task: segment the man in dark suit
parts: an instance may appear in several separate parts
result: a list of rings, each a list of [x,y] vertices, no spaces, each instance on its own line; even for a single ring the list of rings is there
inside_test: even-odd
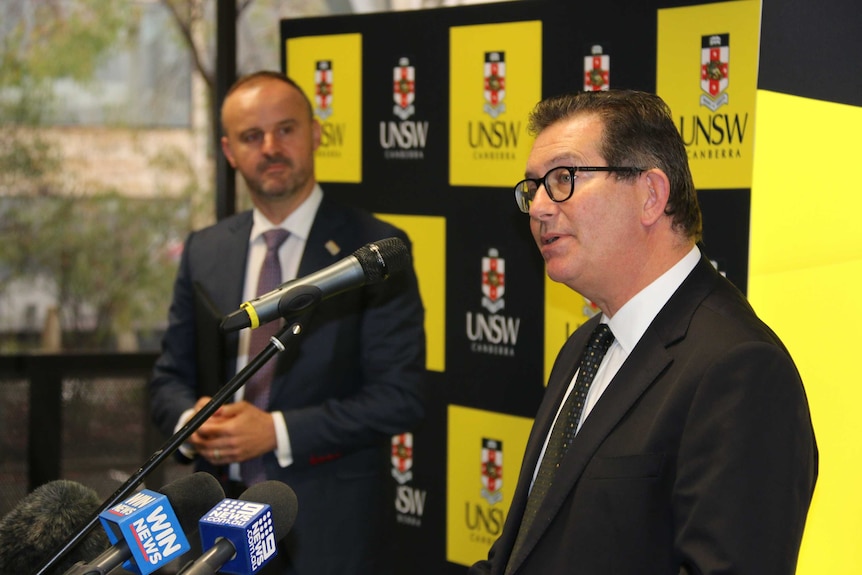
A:
[[[263,479],[282,480],[296,492],[299,505],[298,517],[284,544],[284,573],[350,575],[385,573],[384,514],[392,505],[385,497],[389,437],[413,428],[423,415],[422,383],[425,362],[424,313],[413,268],[384,281],[328,298],[312,311],[297,342],[271,360],[277,362],[266,405],[261,408],[240,396],[217,410],[179,451],[226,482],[228,494],[236,498],[247,485]],[[267,251],[263,233],[278,228],[289,231],[277,252],[283,281],[307,275],[343,259],[369,242],[395,236],[410,245],[405,233],[363,211],[340,205],[324,195],[314,176],[314,152],[320,144],[320,130],[307,97],[295,83],[277,72],[260,72],[241,78],[228,93],[222,106],[223,152],[247,183],[254,209],[228,218],[187,237],[176,281],[167,330],[151,384],[153,418],[163,433],[172,434],[193,416],[226,381],[253,358],[248,332],[220,334],[218,320],[256,296],[258,272]],[[265,476],[252,480],[245,464],[260,460]]]
[[[471,567],[470,573],[636,575],[729,573],[733,574],[793,574],[817,474],[817,450],[803,385],[793,361],[778,337],[758,318],[741,293],[715,270],[696,245],[702,233],[701,216],[684,146],[666,104],[654,94],[614,91],[562,95],[542,101],[530,116],[530,128],[536,136],[523,180],[515,188],[516,203],[529,215],[531,229],[550,276],[597,304],[602,313],[588,321],[567,340],[555,363],[527,445],[522,468],[503,532],[484,560]],[[610,344],[606,354],[592,339]],[[592,374],[581,383],[576,371]]]

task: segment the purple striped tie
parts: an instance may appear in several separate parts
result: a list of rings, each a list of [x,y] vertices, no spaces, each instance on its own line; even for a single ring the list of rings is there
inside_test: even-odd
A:
[[[278,250],[289,235],[288,231],[279,228],[264,232],[263,236],[267,246],[267,252],[261,268],[256,291],[258,297],[276,289],[282,282]],[[270,388],[274,373],[276,362],[273,357],[258,369],[245,385],[244,399],[265,411],[268,411]],[[262,325],[251,331],[249,344],[248,357],[250,362],[266,347],[270,340],[279,330],[281,321],[273,321]],[[243,482],[248,486],[267,480],[261,456],[241,463],[241,471]]]

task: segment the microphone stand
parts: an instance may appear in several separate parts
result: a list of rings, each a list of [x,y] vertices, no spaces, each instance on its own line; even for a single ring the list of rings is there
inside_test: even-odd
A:
[[[157,451],[116,491],[95,511],[81,530],[67,541],[53,557],[38,571],[36,575],[44,575],[51,569],[72,549],[80,542],[99,521],[100,514],[126,498],[154,468],[175,451],[221,406],[231,398],[239,388],[245,384],[261,367],[276,354],[296,344],[304,330],[303,326],[313,311],[313,306],[306,305],[300,318],[292,323],[286,324],[270,341],[266,347],[212,397],[210,401],[203,407]],[[74,575],[74,567],[63,575]]]

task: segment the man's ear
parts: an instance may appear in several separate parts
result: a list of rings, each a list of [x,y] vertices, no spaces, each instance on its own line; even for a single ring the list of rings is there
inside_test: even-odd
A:
[[[236,168],[236,164],[229,143],[227,136],[223,136],[220,141],[222,150],[225,156],[232,168]]]
[[[315,151],[319,148],[321,141],[321,127],[319,122],[316,118],[312,118],[312,150]]]
[[[659,219],[665,215],[665,209],[668,203],[670,190],[669,180],[666,174],[661,170],[656,167],[645,172],[643,176],[647,190],[643,207],[642,218],[642,223],[647,226],[655,224]]]

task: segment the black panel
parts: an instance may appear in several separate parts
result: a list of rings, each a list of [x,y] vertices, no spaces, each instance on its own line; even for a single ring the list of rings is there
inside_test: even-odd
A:
[[[461,208],[448,215],[447,236],[447,297],[446,339],[447,373],[457,385],[450,386],[450,402],[465,406],[533,418],[544,390],[543,371],[544,273],[543,261],[530,233],[527,216],[518,211],[508,189],[455,188],[453,192]],[[504,306],[495,312],[483,307],[483,260],[493,248],[505,263],[504,293],[498,300]]]
[[[704,233],[701,247],[706,255],[717,265],[718,269],[743,293],[747,293],[750,227],[750,189],[736,189],[734,190],[700,190],[698,196],[703,215]]]
[[[657,43],[656,39],[657,11],[653,4],[646,2],[632,2],[626,9],[626,18],[620,18],[620,5],[610,2],[579,3],[577,10],[567,17],[551,18],[543,22],[543,58],[544,62],[543,91],[544,96],[583,89],[583,60],[593,45],[601,45],[602,53],[610,56],[610,87],[615,88],[625,88],[654,92],[656,83]]]
[[[405,573],[440,573],[441,564],[445,563],[445,538],[440,536],[445,530],[446,498],[446,484],[447,412],[448,405],[446,379],[443,374],[430,373],[428,377],[428,398],[425,421],[413,432],[412,466],[408,474],[394,474],[390,482],[395,516],[395,526],[392,530],[390,539],[391,551],[398,559],[403,568],[394,575]]]
[[[758,88],[803,97],[857,106],[862,106],[862,8],[858,0],[826,0],[815,2],[808,0],[763,0],[760,64]]]
[[[450,404],[532,418],[544,392],[544,264],[531,236],[527,217],[516,209],[510,188],[455,187],[449,185],[449,73],[450,67],[449,30],[454,26],[535,20],[542,21],[542,94],[582,88],[583,59],[597,43],[611,58],[611,87],[655,91],[657,9],[694,4],[681,1],[619,0],[614,2],[524,1],[416,11],[286,20],[281,22],[282,39],[331,34],[361,33],[363,45],[363,160],[361,184],[322,184],[327,194],[376,212],[440,216],[446,218],[446,372],[428,374],[430,396],[426,420],[414,431],[410,479],[392,477],[391,484],[395,519],[391,539],[391,552],[404,567],[402,573],[446,575],[466,572],[465,567],[446,562],[446,500],[448,413]],[[699,192],[705,223],[704,244],[706,252],[743,292],[747,284],[750,195],[749,190],[708,190]],[[408,120],[399,120],[393,112],[393,69],[404,56],[416,72],[415,110]],[[495,310],[492,304],[483,305],[483,258],[495,256],[505,261],[504,305]],[[408,148],[417,154],[389,155],[380,138],[391,144],[392,130],[405,130],[402,121],[421,123],[426,137],[424,146]]]

